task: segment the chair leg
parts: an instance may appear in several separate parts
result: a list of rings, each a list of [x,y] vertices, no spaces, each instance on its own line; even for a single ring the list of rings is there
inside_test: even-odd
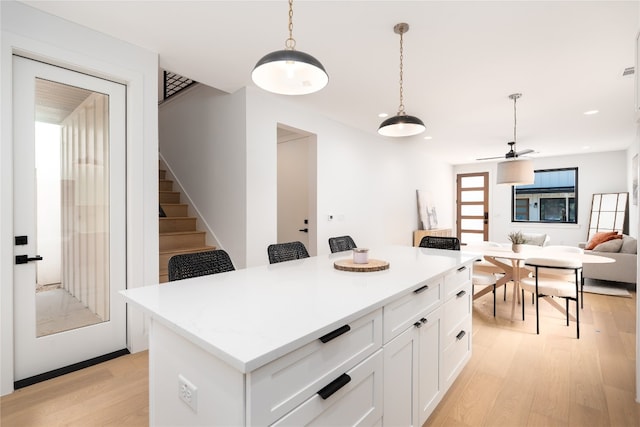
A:
[[[503,294],[503,300],[506,301],[506,293],[507,283],[505,283],[503,287],[504,287]]]
[[[495,318],[496,314],[496,286],[494,282],[493,289],[493,315]]]
[[[584,276],[582,276],[581,279],[581,289],[580,293],[581,299],[581,307],[583,310],[584,306]]]
[[[565,302],[566,318],[566,326],[569,326],[569,298],[565,298]]]
[[[536,292],[536,299],[535,303],[536,311],[536,332],[539,336],[539,296]]]
[[[524,304],[521,304],[522,308],[522,320],[524,321],[525,319]],[[524,291],[525,290],[521,289],[522,299],[523,302],[524,300]]]
[[[576,295],[576,319],[577,335],[577,339],[581,338],[580,337],[580,333],[579,318],[579,314],[580,308],[579,310],[577,297]]]

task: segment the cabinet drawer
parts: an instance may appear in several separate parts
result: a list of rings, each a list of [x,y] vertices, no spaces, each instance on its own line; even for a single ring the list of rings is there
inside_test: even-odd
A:
[[[383,401],[382,397],[383,389],[383,360],[381,348],[380,350],[347,372],[349,382],[344,385],[328,397],[322,398],[319,394],[315,394],[288,414],[272,425],[278,426],[331,426],[335,425],[368,426],[379,424],[383,414]]]
[[[471,354],[471,321],[471,315],[461,325],[449,346],[444,349],[443,356],[443,376],[445,387],[449,387],[451,383],[457,376]]]
[[[460,329],[460,324],[468,318],[471,314],[472,298],[471,286],[467,283],[459,288],[457,293],[449,300],[444,305],[444,317],[443,324],[444,332],[443,345],[445,348],[454,340]]]
[[[318,339],[248,374],[247,383],[248,408],[247,417],[249,425],[264,425],[272,423],[306,400],[319,390],[350,369],[382,346],[382,308],[354,321],[347,325],[349,330],[324,343]]]
[[[470,265],[465,265],[449,272],[444,276],[444,301],[449,300],[453,296],[458,293],[460,288],[467,282],[471,280],[471,273],[472,269]]]
[[[384,306],[384,330],[383,335],[385,344],[434,308],[438,306],[442,300],[441,293],[441,279],[437,279],[422,283],[416,286],[412,292],[399,299]]]

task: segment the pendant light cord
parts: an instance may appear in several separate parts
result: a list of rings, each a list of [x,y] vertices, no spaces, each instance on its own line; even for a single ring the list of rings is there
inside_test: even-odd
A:
[[[403,100],[403,35],[404,31],[400,31],[400,63],[399,94],[400,102],[398,110],[398,115],[405,115]]]
[[[286,50],[295,50],[295,46],[296,44],[295,40],[292,35],[293,31],[293,0],[289,0],[289,5],[288,26],[289,37],[285,42],[285,46]]]

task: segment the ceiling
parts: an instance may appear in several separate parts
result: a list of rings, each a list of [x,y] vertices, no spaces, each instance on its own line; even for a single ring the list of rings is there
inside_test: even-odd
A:
[[[507,96],[518,91],[523,94],[517,105],[517,149],[533,148],[536,157],[626,149],[635,140],[634,75],[622,76],[624,69],[635,65],[635,37],[640,26],[639,1],[588,1],[299,1],[294,2],[293,33],[298,49],[313,55],[322,62],[330,77],[329,85],[318,93],[295,97],[295,101],[321,114],[371,133],[373,139],[381,120],[378,113],[396,114],[399,102],[399,36],[392,31],[395,23],[408,22],[411,30],[404,35],[404,103],[407,114],[419,116],[428,127],[425,133],[404,142],[423,144],[425,150],[453,164],[472,163],[477,158],[501,155],[508,151],[507,142],[513,140],[513,103]],[[253,84],[249,75],[254,65],[264,54],[285,48],[288,8],[286,0],[262,1],[23,1],[30,5],[158,53],[160,67],[229,93]],[[599,114],[582,114],[595,109]]]

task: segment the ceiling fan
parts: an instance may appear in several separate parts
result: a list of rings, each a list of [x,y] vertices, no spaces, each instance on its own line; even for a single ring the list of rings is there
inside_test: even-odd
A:
[[[525,149],[520,151],[516,151],[516,127],[517,123],[516,116],[516,100],[522,96],[521,92],[509,95],[509,98],[513,100],[514,104],[514,136],[513,141],[506,143],[510,146],[509,151],[502,156],[491,157],[481,158],[475,160],[486,160],[503,159],[501,158],[509,159],[513,159],[534,152],[534,150],[530,149]]]

